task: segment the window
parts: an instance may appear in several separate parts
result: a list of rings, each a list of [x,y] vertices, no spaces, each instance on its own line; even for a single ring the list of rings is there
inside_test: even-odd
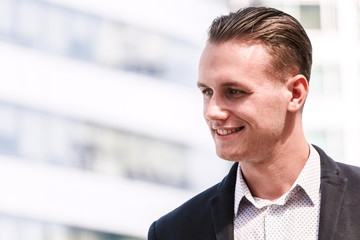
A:
[[[343,146],[343,138],[342,133],[340,129],[332,129],[334,130],[312,131],[308,131],[306,135],[309,142],[309,143],[314,144],[322,148],[328,155],[334,159],[337,159],[337,161],[343,161],[344,159]]]
[[[337,28],[337,16],[336,5],[334,1],[322,1],[321,4],[317,3],[311,4],[295,4],[299,2],[275,1],[265,1],[264,5],[269,7],[273,7],[288,13],[294,17],[299,20],[305,29],[316,30],[333,30]]]
[[[51,223],[47,223],[29,219],[23,219],[15,217],[8,216],[4,216],[0,215],[0,239],[13,240],[54,240],[65,239],[69,240],[73,239],[102,240],[141,240],[138,238],[116,234],[97,231],[93,231],[80,228],[76,227],[66,226],[59,225]]]
[[[18,145],[18,133],[17,129],[18,121],[18,114],[19,114],[16,108],[9,106],[4,105],[0,105],[0,152],[11,154],[16,154],[18,150],[17,151]]]
[[[9,0],[4,0],[0,1],[0,37],[2,33],[4,34],[9,33],[11,29],[12,18],[11,11],[12,13],[12,8],[11,1]]]
[[[63,40],[68,41],[68,50],[67,54],[71,57],[82,59],[89,61],[96,61],[94,54],[94,45],[96,40],[98,29],[100,25],[100,19],[95,17],[82,14],[77,14],[76,12],[72,12],[68,13],[68,19],[65,18],[66,11],[63,11],[63,20],[66,24],[68,29],[67,34],[67,38]]]
[[[197,74],[197,63],[201,48],[193,43],[180,38],[149,30],[145,28],[118,21],[108,19],[76,10],[55,5],[45,1],[34,0],[22,1],[13,1],[5,0],[0,2],[0,37],[7,41],[40,50],[98,64],[133,72],[183,84],[192,84]]]
[[[319,29],[321,28],[320,13],[320,6],[318,5],[300,5],[300,21],[305,29]]]
[[[338,24],[337,9],[335,3],[328,2],[330,3],[325,3],[322,5],[321,6],[321,29],[324,30],[336,30],[338,27],[337,22]]]
[[[4,104],[0,105],[0,152],[21,157],[28,160],[94,171],[105,174],[118,175],[123,177],[146,180],[181,187],[187,187],[186,170],[186,163],[187,147],[181,144],[153,138],[93,124],[35,111],[28,109]]]
[[[337,65],[318,65],[313,67],[310,80],[310,87],[311,91],[318,95],[321,94],[340,94],[341,90],[340,77],[340,73],[339,66]]]

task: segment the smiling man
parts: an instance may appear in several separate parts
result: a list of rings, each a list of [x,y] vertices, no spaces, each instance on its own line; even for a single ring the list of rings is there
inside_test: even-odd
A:
[[[197,239],[360,239],[360,168],[335,162],[319,148],[308,143],[305,137],[302,126],[302,111],[307,96],[312,62],[312,48],[309,38],[298,21],[289,15],[275,9],[263,8],[246,8],[214,20],[209,31],[209,38],[200,60],[198,86],[203,95],[204,107],[203,113],[215,143],[217,155],[223,159],[235,162],[229,173],[222,182],[201,193],[152,224],[149,231],[149,239]]]

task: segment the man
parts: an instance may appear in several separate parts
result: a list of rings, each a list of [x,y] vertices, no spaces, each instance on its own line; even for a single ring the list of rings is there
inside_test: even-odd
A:
[[[209,127],[214,140],[218,157],[235,162],[229,173],[223,181],[198,195],[152,224],[149,231],[149,239],[180,239],[184,240],[197,239],[319,239],[360,239],[360,168],[335,162],[319,148],[308,144],[302,128],[302,110],[307,96],[312,60],[312,50],[310,41],[300,23],[289,15],[275,9],[267,8],[246,8],[214,20],[209,31],[209,39],[200,59],[198,85],[203,95],[204,103],[204,117]]]

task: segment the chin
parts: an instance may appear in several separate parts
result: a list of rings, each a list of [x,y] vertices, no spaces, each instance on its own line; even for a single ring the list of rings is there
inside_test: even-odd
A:
[[[221,151],[217,151],[217,155],[222,159],[233,162],[239,162],[240,160],[239,154],[234,153],[230,153],[226,152],[226,153]]]

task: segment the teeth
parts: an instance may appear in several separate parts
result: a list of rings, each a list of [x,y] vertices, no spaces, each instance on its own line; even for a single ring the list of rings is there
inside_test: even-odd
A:
[[[232,133],[240,131],[242,128],[243,127],[240,127],[235,129],[229,130],[223,130],[217,129],[216,132],[220,135],[225,136],[223,135],[228,135]]]

